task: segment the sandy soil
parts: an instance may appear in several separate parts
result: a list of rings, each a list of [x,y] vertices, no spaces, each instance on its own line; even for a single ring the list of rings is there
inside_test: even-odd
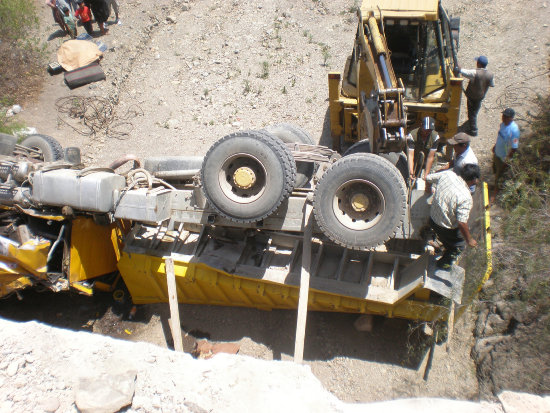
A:
[[[41,95],[21,113],[22,120],[42,133],[56,137],[65,146],[80,146],[86,162],[105,165],[120,155],[130,152],[139,156],[171,154],[201,155],[219,138],[236,130],[260,128],[268,124],[282,122],[294,123],[308,130],[317,142],[330,143],[327,116],[327,72],[341,69],[352,47],[356,24],[352,0],[319,1],[261,0],[257,2],[202,0],[195,1],[161,0],[154,2],[120,0],[122,24],[111,26],[110,34],[100,39],[109,46],[102,63],[108,80],[71,91],[64,85],[62,76],[48,77]],[[474,364],[470,357],[472,342],[473,316],[466,316],[459,320],[450,354],[438,345],[428,380],[423,380],[427,352],[411,333],[409,324],[399,320],[380,320],[372,333],[359,333],[353,329],[354,316],[313,312],[309,317],[305,356],[314,373],[333,394],[345,401],[372,401],[408,396],[440,396],[474,400],[478,395]],[[482,1],[464,0],[459,2],[443,2],[451,13],[462,17],[460,58],[463,67],[474,67],[473,57],[483,53],[489,57],[489,68],[495,72],[496,87],[490,90],[480,113],[480,134],[471,145],[487,169],[502,107],[515,107],[520,125],[529,110],[528,101],[536,92],[548,90],[549,13],[547,3],[540,0],[517,2],[506,0]],[[256,310],[201,306],[182,306],[183,329],[200,337],[200,331],[219,341],[241,341],[241,353],[264,359],[291,359],[296,313],[288,311],[261,312]],[[105,303],[70,297],[70,301],[58,317],[42,315],[55,325],[62,324],[66,314],[73,311],[73,306],[88,306],[70,326],[166,346],[167,305],[141,307],[138,322],[125,321]],[[81,135],[65,124],[65,114],[57,114],[56,100],[71,95],[107,97],[114,103],[119,122],[127,122],[93,138]],[[49,35],[57,30],[44,10],[44,34]],[[56,37],[48,42],[51,60],[55,60],[55,50],[63,39]],[[15,304],[6,310],[13,318],[28,318],[16,313],[19,306]],[[137,107],[144,115],[124,117],[128,110]],[[121,129],[129,134],[120,137]]]
[[[170,351],[147,343],[131,343],[94,334],[57,329],[33,322],[22,324],[0,319],[0,328],[5,338],[0,343],[0,412],[12,413],[41,412],[109,412],[122,411],[131,413],[168,412],[192,413],[257,411],[266,412],[330,412],[341,413],[364,412],[377,413],[398,411],[432,413],[443,411],[450,413],[498,413],[513,411],[517,406],[528,407],[530,411],[546,411],[550,402],[540,397],[519,393],[502,393],[499,403],[444,400],[440,398],[410,399],[368,404],[344,403],[328,392],[306,366],[284,361],[268,362],[243,356],[219,354],[209,359],[194,360],[189,354]],[[64,351],[52,352],[51,348],[60,348]],[[26,340],[30,336],[35,337],[32,341]]]

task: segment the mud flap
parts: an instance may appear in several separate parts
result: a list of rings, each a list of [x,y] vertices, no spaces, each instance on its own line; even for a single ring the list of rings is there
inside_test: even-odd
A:
[[[436,261],[432,258],[429,263],[426,280],[424,287],[454,301],[457,305],[462,303],[463,288],[465,277],[465,270],[461,267],[455,264],[453,264],[450,271],[444,270],[436,267]]]

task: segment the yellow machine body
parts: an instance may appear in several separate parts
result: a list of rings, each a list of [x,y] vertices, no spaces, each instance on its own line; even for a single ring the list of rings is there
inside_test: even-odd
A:
[[[201,263],[195,263],[182,257],[173,255],[178,298],[181,303],[249,307],[265,310],[280,309],[296,309],[298,305],[299,287],[292,285],[283,285],[267,281],[244,277],[228,273]],[[420,287],[418,297],[414,295],[393,305],[384,303],[371,301],[313,289],[309,291],[308,310],[352,313],[366,313],[393,317],[431,321],[446,317],[448,310],[446,306],[431,304],[417,298],[423,295]],[[119,264],[119,268],[135,304],[142,304],[168,302],[168,298],[164,257],[132,253],[123,253]]]
[[[157,233],[153,228],[143,233],[133,231],[135,237],[127,240],[118,263],[119,270],[136,304],[168,302],[167,281],[165,259],[169,257],[173,258],[178,298],[181,303],[249,307],[265,310],[280,309],[296,309],[298,304],[300,248],[295,247],[262,259],[265,264],[264,268],[254,266],[254,259],[259,259],[247,246],[234,242],[226,243],[209,234],[187,233],[183,236],[168,232],[159,241],[155,238]],[[385,252],[343,252],[330,247],[313,247],[312,262],[318,261],[317,270],[312,269],[308,306],[309,310],[381,315],[389,317],[428,321],[444,320],[448,317],[450,300],[440,299],[427,286],[426,278],[410,278],[402,289],[395,294],[386,294],[384,289],[379,287],[387,280],[393,289],[392,272],[396,272],[397,257]],[[463,296],[467,299],[457,309],[462,312],[479,286],[488,279],[491,271],[490,240],[487,185],[483,184],[482,189],[476,193],[471,218],[478,230],[477,237],[484,239],[482,260],[486,258],[484,273],[467,273]],[[362,272],[363,257],[373,254],[382,262],[369,266],[374,267],[373,274],[383,274],[378,278],[373,275],[367,287],[352,283],[356,269]],[[405,259],[400,273],[402,278],[410,265]],[[337,258],[347,254],[346,258],[339,261],[325,259],[331,254]],[[201,238],[208,239],[205,243],[200,242]]]
[[[118,227],[114,224],[106,226],[96,224],[92,219],[80,217],[72,221],[71,232],[70,262],[69,273],[69,280],[71,284],[77,282],[92,279],[105,274],[117,271],[118,251]]]
[[[200,244],[200,234],[188,232],[184,238],[167,232],[159,241],[157,229],[151,228],[148,236],[137,236],[135,229],[130,233],[122,221],[109,226],[99,225],[90,218],[80,217],[72,220],[68,262],[69,276],[64,289],[71,287],[84,294],[92,294],[95,290],[112,291],[112,286],[100,281],[98,277],[118,270],[130,292],[135,304],[168,302],[165,260],[169,256],[173,258],[179,302],[184,303],[249,307],[265,310],[297,308],[299,292],[299,272],[295,266],[301,262],[299,245],[266,258],[265,268],[253,267],[252,263],[257,257],[245,246],[229,242],[224,245],[213,236],[207,236],[208,245]],[[309,310],[371,314],[425,321],[446,320],[449,311],[448,300],[434,300],[434,294],[427,286],[425,277],[411,278],[400,291],[389,294],[381,285],[393,288],[393,273],[397,273],[399,254],[394,256],[387,252],[346,252],[331,246],[321,247],[315,243],[314,251],[320,274],[313,271],[309,297]],[[13,292],[47,281],[47,261],[52,242],[34,239],[20,245],[2,237],[0,256],[0,296],[6,296]],[[489,277],[491,272],[491,247],[487,187],[484,183],[483,190],[476,193],[476,210],[471,214],[479,231],[477,237],[484,240],[483,251],[486,256],[485,272],[480,274],[466,274],[465,302],[457,311],[462,311],[473,295]],[[363,273],[363,257],[369,258],[371,253],[380,264],[368,264],[373,270],[372,280],[368,286],[359,288],[353,282],[354,272]],[[401,277],[413,261],[402,259]],[[331,253],[337,261],[326,259]],[[125,246],[121,241],[126,234]]]
[[[20,245],[5,239],[1,239],[0,264],[0,297],[6,296],[13,292],[33,285],[33,279],[40,279],[45,280],[47,276],[47,259],[51,242],[43,240],[39,241],[34,239],[28,241]]]
[[[343,75],[333,71],[329,75],[329,107],[334,150],[339,151],[357,141],[367,139],[375,142],[379,138],[378,123],[384,123],[386,106],[401,99],[406,113],[406,131],[418,127],[423,116],[432,116],[436,122],[436,129],[444,140],[457,133],[462,91],[463,78],[455,76],[454,71],[457,64],[454,41],[458,39],[458,29],[453,28],[446,13],[437,0],[412,1],[402,0],[364,0],[358,13],[359,21],[353,52],[347,60]],[[392,90],[399,89],[399,97],[381,96],[379,102],[381,115],[377,120],[371,109],[373,127],[364,127],[364,120],[367,110],[361,96],[373,96],[381,90],[388,90],[377,66],[377,60],[382,51],[385,56],[390,79],[397,78]],[[372,152],[378,152],[371,143]]]

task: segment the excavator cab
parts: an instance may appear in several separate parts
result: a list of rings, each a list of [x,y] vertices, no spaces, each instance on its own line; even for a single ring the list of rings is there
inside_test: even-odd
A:
[[[359,23],[353,50],[347,61],[340,86],[340,75],[335,72],[329,74],[329,95],[332,135],[335,149],[360,140],[372,139],[368,131],[377,131],[376,116],[372,116],[374,125],[368,129],[361,126],[365,107],[362,103],[362,96],[371,97],[374,91],[388,88],[381,71],[375,67],[380,56],[384,57],[388,73],[396,80],[393,85],[394,89],[402,89],[403,119],[406,123],[406,130],[417,126],[423,117],[430,116],[436,119],[436,129],[444,139],[454,135],[457,129],[462,88],[462,78],[456,77],[459,19],[450,19],[438,0],[425,0],[413,3],[406,1],[395,1],[388,5],[378,0],[364,0],[358,13]],[[380,40],[375,39],[372,32],[375,20]],[[396,145],[388,149],[394,150]]]
[[[441,60],[442,54],[437,39],[437,22],[426,22],[388,19],[385,22],[386,41],[391,52],[390,59],[397,77],[402,78],[405,88],[405,98],[410,100],[419,101],[433,93],[444,88],[447,82],[447,74],[445,70],[445,62]]]

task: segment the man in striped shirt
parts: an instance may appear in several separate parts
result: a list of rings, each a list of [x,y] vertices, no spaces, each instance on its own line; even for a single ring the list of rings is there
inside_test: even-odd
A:
[[[436,186],[430,212],[430,225],[445,249],[442,256],[437,262],[438,268],[449,269],[464,249],[466,244],[471,247],[477,246],[477,241],[470,235],[468,220],[473,203],[470,187],[475,187],[480,176],[479,166],[474,164],[465,164],[458,175],[452,170],[431,174],[427,176],[426,180],[429,185],[435,184]]]

